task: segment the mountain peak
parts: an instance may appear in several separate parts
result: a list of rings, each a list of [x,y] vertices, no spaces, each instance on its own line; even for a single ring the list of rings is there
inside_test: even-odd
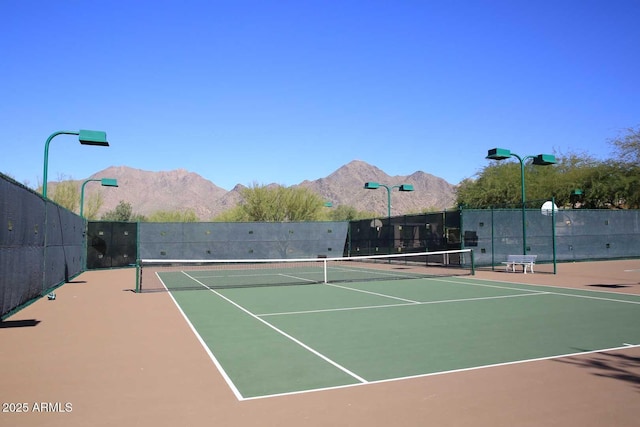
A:
[[[91,176],[100,178],[105,177],[118,179],[119,188],[87,187],[87,195],[100,191],[104,201],[100,214],[112,210],[122,201],[130,203],[135,214],[148,215],[159,210],[170,211],[192,209],[200,220],[207,221],[236,205],[241,199],[241,191],[246,186],[238,184],[230,191],[226,191],[196,173],[183,169],[156,172],[146,171],[125,166],[112,166]],[[364,189],[364,182],[373,181],[393,185],[404,183],[413,184],[415,191],[408,193],[393,192],[392,216],[419,212],[429,209],[443,209],[452,207],[455,202],[455,187],[444,180],[424,172],[418,171],[406,176],[390,176],[380,169],[361,160],[352,160],[326,177],[311,181],[306,180],[297,185],[308,188],[336,206],[342,205],[351,206],[360,211],[367,211],[386,216],[388,206],[386,191],[373,191]]]

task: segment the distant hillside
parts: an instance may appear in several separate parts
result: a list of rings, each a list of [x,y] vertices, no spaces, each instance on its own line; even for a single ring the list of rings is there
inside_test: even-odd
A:
[[[181,169],[163,172],[150,172],[123,166],[107,168],[94,174],[88,178],[95,179],[106,177],[118,179],[119,188],[101,187],[98,182],[94,185],[88,184],[85,188],[85,199],[97,191],[102,191],[104,202],[100,214],[114,209],[121,200],[131,204],[134,213],[148,215],[159,210],[171,211],[189,209],[193,209],[200,220],[206,221],[236,205],[241,199],[239,192],[244,186],[238,185],[230,191],[226,191],[195,173]],[[441,210],[452,207],[455,203],[455,186],[442,179],[421,171],[404,176],[390,176],[378,168],[362,161],[355,160],[343,166],[328,176],[314,181],[303,181],[299,186],[308,188],[336,206],[343,205],[352,206],[359,210],[375,212],[381,216],[387,216],[387,192],[383,187],[376,190],[367,190],[363,188],[366,181],[374,181],[392,186],[404,183],[414,185],[415,192],[400,192],[393,189],[392,198],[392,216],[418,212],[428,209]],[[77,181],[79,186],[85,179]],[[50,187],[55,189],[55,183]]]
[[[400,192],[395,188],[392,193],[392,216],[418,212],[431,208],[440,210],[454,206],[455,202],[455,186],[442,179],[421,171],[405,176],[390,176],[378,168],[362,161],[355,160],[340,168],[328,176],[314,181],[303,181],[300,186],[306,187],[323,196],[326,200],[330,201],[335,205],[347,205],[352,206],[359,210],[375,212],[382,216],[386,216],[388,205],[387,189],[381,188],[374,190],[364,190],[364,182],[373,181],[391,186],[403,184],[411,184],[415,187],[413,192]]]

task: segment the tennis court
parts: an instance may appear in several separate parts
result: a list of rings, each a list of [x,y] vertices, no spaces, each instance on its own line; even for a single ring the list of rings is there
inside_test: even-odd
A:
[[[286,273],[260,270],[245,270],[236,266],[226,273],[201,267],[189,269],[182,269],[156,273],[212,361],[218,368],[238,400],[244,400],[356,386],[438,374],[635,347],[640,345],[640,296],[628,294],[481,279],[471,275],[460,276],[442,275],[372,280],[310,280],[311,275],[326,274],[299,267]],[[246,277],[261,277],[266,283],[262,286],[246,285]],[[286,275],[285,286],[277,286],[269,277]]]
[[[347,426],[488,425],[499,427],[552,425],[637,426],[640,368],[639,325],[640,272],[637,260],[559,264],[558,275],[510,273],[480,269],[472,276],[341,282],[334,286],[323,284],[212,289],[134,293],[135,269],[119,269],[87,272],[57,290],[57,300],[40,299],[0,324],[3,387],[0,392],[3,402],[27,403],[33,409],[36,402],[72,404],[72,412],[0,413],[0,425],[42,426],[181,425]],[[323,359],[321,355],[361,378],[364,382]],[[174,298],[189,319],[189,324],[174,303]],[[307,345],[307,349],[274,328]]]

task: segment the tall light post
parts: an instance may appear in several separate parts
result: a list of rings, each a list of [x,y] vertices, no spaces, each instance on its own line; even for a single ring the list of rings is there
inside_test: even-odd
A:
[[[79,142],[84,145],[109,146],[109,144],[106,138],[106,133],[102,131],[86,130],[80,130],[78,131],[59,131],[55,132],[49,136],[45,144],[44,159],[43,184],[43,189],[42,194],[45,199],[47,197],[48,163],[48,159],[49,145],[52,139],[57,136],[62,134],[71,135],[79,135]]]
[[[408,184],[404,184],[392,186],[387,185],[374,182],[366,182],[363,188],[373,190],[383,187],[387,190],[388,206],[388,218],[392,217],[391,216],[391,193],[393,189],[397,188],[403,192],[409,192],[414,191],[413,185]]]
[[[390,233],[389,246],[389,253],[391,253],[392,243],[396,236],[392,236],[391,217],[391,194],[393,189],[397,188],[403,192],[410,192],[414,191],[413,185],[409,184],[403,184],[391,186],[383,184],[376,182],[365,182],[364,189],[375,190],[383,186],[387,191],[387,214],[389,226]]]
[[[545,154],[531,155],[522,157],[514,153],[507,149],[497,148],[489,149],[486,159],[495,160],[502,160],[514,157],[519,160],[521,173],[521,200],[523,245],[523,255],[526,255],[527,251],[526,238],[526,212],[525,173],[525,160],[532,159],[532,164],[543,166],[555,164],[556,162],[555,156],[550,154]]]
[[[80,217],[83,217],[84,193],[86,184],[89,182],[100,181],[102,186],[114,187],[118,187],[117,179],[107,178],[103,178],[101,179],[88,179],[84,181],[81,187],[80,211]]]

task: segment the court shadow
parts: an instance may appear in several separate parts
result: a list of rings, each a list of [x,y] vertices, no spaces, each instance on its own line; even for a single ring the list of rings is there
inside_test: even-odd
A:
[[[593,287],[598,287],[602,288],[615,289],[628,287],[631,285],[623,284],[590,284],[586,286]]]
[[[0,321],[0,329],[7,328],[29,327],[33,327],[38,325],[41,321],[34,319],[27,319],[23,320],[18,320]]]
[[[558,359],[554,359],[555,361],[585,368],[591,370],[593,375],[604,377],[626,382],[634,386],[634,388],[640,393],[640,357],[631,356],[618,353],[593,353],[595,354],[584,356],[577,356]]]

